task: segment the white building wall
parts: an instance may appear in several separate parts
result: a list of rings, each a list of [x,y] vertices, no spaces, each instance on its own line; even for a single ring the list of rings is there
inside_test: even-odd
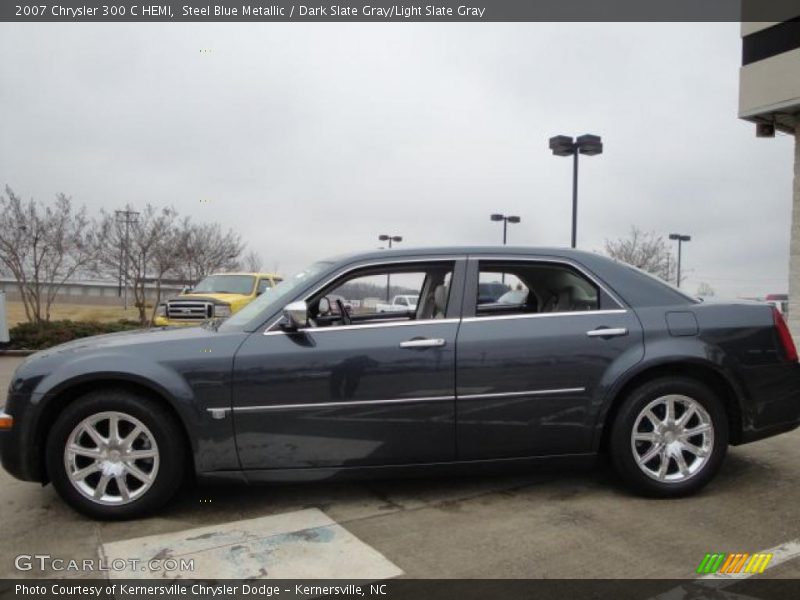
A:
[[[789,326],[796,341],[800,344],[800,123],[795,129],[794,175],[790,253],[789,286]]]

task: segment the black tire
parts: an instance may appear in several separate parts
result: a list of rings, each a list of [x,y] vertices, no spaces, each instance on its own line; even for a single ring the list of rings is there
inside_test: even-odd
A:
[[[47,436],[45,453],[47,473],[55,488],[64,500],[77,511],[95,519],[108,520],[122,520],[140,517],[162,506],[174,496],[184,479],[188,456],[185,437],[179,424],[170,412],[158,401],[143,395],[120,389],[105,389],[90,392],[75,400],[59,415]],[[106,504],[91,499],[71,481],[65,456],[67,444],[77,426],[87,418],[106,412],[120,413],[137,420],[144,425],[155,442],[157,453],[156,472],[148,488],[126,503]],[[144,470],[153,465],[152,459],[141,459],[133,465],[141,467],[144,460]],[[121,487],[115,483],[109,485],[113,486],[121,498]],[[147,437],[139,437],[136,444],[146,443]],[[135,478],[129,481],[134,486],[141,482]],[[93,459],[80,458],[89,462]],[[98,471],[97,477],[104,471]]]
[[[678,497],[693,494],[706,485],[717,473],[727,452],[729,432],[728,419],[722,400],[706,385],[689,377],[662,377],[646,383],[633,390],[625,399],[619,409],[611,426],[610,451],[613,464],[617,472],[627,485],[640,494],[652,497]],[[663,447],[664,438],[659,433],[658,442],[633,441],[634,428],[645,408],[662,398],[671,395],[684,396],[700,405],[710,422],[713,439],[701,437],[691,437],[688,441],[696,446],[701,440],[711,452],[705,455],[705,462],[697,463],[696,470],[687,475],[680,473],[678,459],[682,457],[684,464],[695,458],[694,454],[681,452],[681,457],[674,456],[666,461],[669,477],[676,477],[674,481],[659,479],[662,457],[670,454],[656,455],[640,468],[637,458],[645,459],[651,450]],[[651,419],[645,416],[636,430],[647,436]],[[697,417],[690,418],[688,428],[694,430],[700,423],[700,410]],[[654,410],[657,418],[665,413],[659,411],[662,404],[656,404]],[[677,414],[686,405],[678,403]],[[659,472],[648,474],[646,470]]]

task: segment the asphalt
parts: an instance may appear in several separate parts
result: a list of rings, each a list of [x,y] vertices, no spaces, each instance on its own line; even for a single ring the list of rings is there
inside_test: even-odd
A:
[[[20,554],[43,554],[71,558],[96,558],[100,544],[316,507],[403,570],[408,578],[695,578],[695,570],[707,552],[755,552],[800,540],[800,430],[771,439],[731,449],[720,475],[698,496],[675,500],[639,499],[625,490],[608,467],[601,463],[594,469],[492,476],[269,486],[190,487],[156,516],[132,522],[94,522],[75,513],[60,500],[51,486],[20,482],[0,471],[0,502],[3,518],[3,534],[0,538],[0,578],[57,576],[88,577],[91,573],[56,573],[37,569],[16,571],[13,558]],[[766,571],[765,577],[800,577],[800,558],[792,558]],[[5,389],[18,359],[0,356],[0,389]]]

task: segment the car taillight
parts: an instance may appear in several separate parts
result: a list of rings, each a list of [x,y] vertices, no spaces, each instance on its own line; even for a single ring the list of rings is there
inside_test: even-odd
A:
[[[798,362],[798,357],[797,350],[790,332],[785,320],[780,312],[777,308],[773,307],[772,311],[775,325],[786,360],[790,362]]]

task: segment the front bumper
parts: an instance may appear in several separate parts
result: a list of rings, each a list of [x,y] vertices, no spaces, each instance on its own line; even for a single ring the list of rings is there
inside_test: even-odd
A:
[[[9,428],[0,429],[0,464],[11,476],[24,481],[31,481],[44,482],[46,478],[41,467],[40,458],[36,444],[29,442],[32,438],[29,419],[23,419],[17,410],[12,410],[13,398],[12,394],[4,411],[0,411],[0,419],[4,416],[13,417],[13,425]]]

